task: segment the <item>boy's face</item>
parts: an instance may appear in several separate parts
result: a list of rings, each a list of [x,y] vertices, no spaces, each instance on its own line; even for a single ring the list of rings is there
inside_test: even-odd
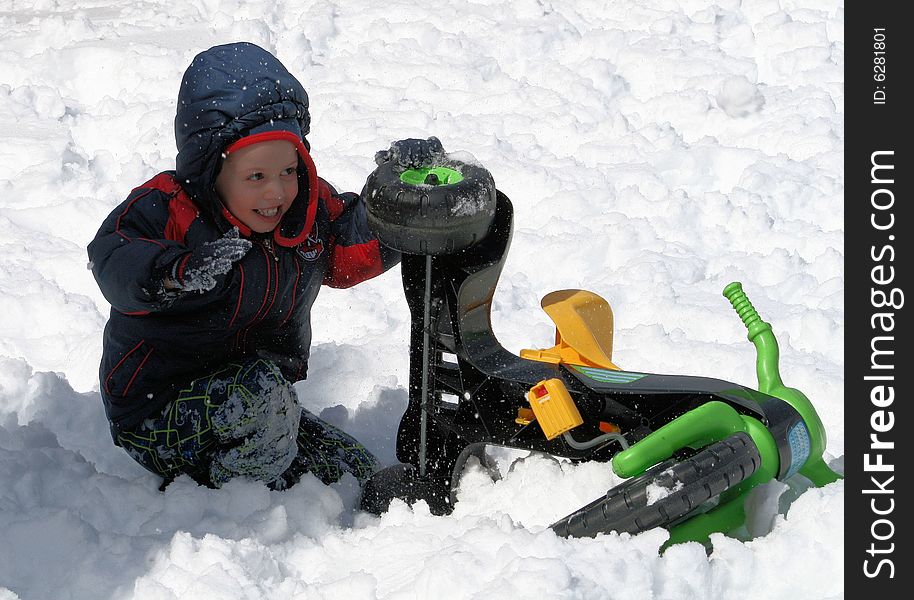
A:
[[[243,147],[230,153],[224,161],[215,183],[216,191],[225,206],[236,218],[253,231],[260,233],[270,232],[278,225],[283,215],[290,207],[298,192],[298,155],[293,143],[283,140],[271,140]]]

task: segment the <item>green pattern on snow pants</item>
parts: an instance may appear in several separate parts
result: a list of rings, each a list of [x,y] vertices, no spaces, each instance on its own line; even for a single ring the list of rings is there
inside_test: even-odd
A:
[[[159,415],[145,420],[132,430],[118,434],[118,443],[141,465],[169,481],[182,474],[188,474],[201,484],[219,487],[233,477],[243,476],[265,482],[278,490],[294,485],[304,473],[311,472],[325,483],[337,482],[345,473],[351,473],[362,483],[379,468],[375,457],[352,437],[298,406],[294,389],[272,362],[260,358],[226,365],[210,375],[193,380]]]

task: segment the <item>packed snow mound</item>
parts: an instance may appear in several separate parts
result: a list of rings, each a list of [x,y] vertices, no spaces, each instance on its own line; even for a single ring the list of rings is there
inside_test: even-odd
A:
[[[183,477],[160,493],[158,481],[112,444],[98,392],[98,364],[108,307],[86,266],[85,248],[105,216],[137,185],[174,165],[174,105],[182,73],[194,55],[213,45],[245,39],[273,51],[307,88],[311,104],[313,156],[319,173],[341,190],[360,191],[377,152],[398,138],[438,136],[449,153],[471,152],[514,204],[515,235],[492,308],[495,333],[508,350],[552,346],[555,333],[538,300],[553,289],[586,288],[609,299],[615,316],[614,360],[626,369],[712,376],[753,386],[755,351],[719,290],[739,279],[758,310],[779,336],[784,382],[805,391],[818,408],[829,436],[826,457],[840,471],[843,458],[843,141],[843,2],[785,2],[521,1],[347,3],[333,0],[306,3],[114,1],[3,3],[0,17],[0,359],[0,599],[197,598],[659,598],[843,598],[843,481],[818,489],[799,477],[754,491],[745,528],[733,537],[715,536],[710,552],[693,542],[659,553],[666,531],[571,540],[555,537],[547,525],[621,482],[607,466],[492,449],[503,479],[494,482],[477,466],[465,472],[453,516],[433,517],[425,506],[396,504],[379,518],[357,512],[355,480],[324,487],[312,476],[282,493],[245,480],[211,491]],[[323,290],[315,306],[309,380],[295,385],[301,405],[362,440],[386,464],[393,464],[396,429],[407,399],[409,318],[397,269],[351,290]]]

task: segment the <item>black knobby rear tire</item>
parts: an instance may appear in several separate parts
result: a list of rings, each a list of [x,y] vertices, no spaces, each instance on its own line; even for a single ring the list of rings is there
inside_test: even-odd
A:
[[[690,458],[680,462],[670,460],[653,467],[640,476],[627,481],[608,491],[605,497],[600,498],[552,524],[551,528],[563,537],[593,537],[599,533],[624,532],[636,534],[658,526],[668,526],[695,510],[703,503],[734,487],[754,474],[762,463],[758,450],[748,433],[739,432],[719,442],[709,445]],[[648,487],[661,498],[649,504]]]
[[[406,168],[394,162],[383,163],[367,179],[361,195],[366,207],[368,227],[384,245],[408,254],[425,255],[452,254],[470,247],[486,236],[494,219],[496,200],[496,188],[491,174],[483,167],[448,159],[440,166],[458,171],[463,178],[458,182],[446,184],[409,184],[400,178]]]

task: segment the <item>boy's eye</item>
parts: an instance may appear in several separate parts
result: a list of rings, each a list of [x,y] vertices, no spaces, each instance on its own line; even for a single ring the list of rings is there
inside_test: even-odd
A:
[[[263,173],[257,172],[250,174],[248,178],[248,179],[254,181],[258,181],[263,179],[264,177]]]
[[[297,167],[289,167],[285,169],[282,172],[283,175],[288,175],[295,174],[297,171]]]

